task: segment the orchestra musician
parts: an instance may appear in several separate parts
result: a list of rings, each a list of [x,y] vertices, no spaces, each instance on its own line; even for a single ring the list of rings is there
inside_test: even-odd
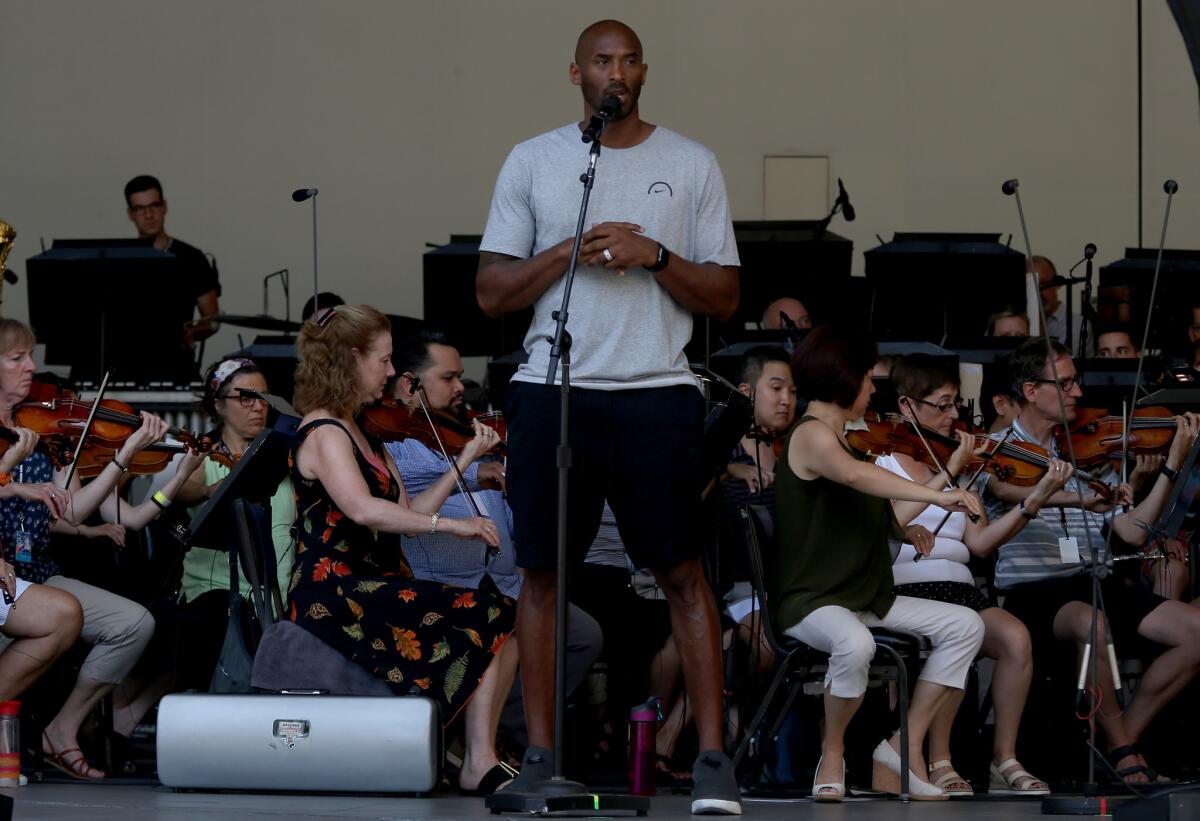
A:
[[[914,502],[893,502],[897,518],[902,523],[923,525],[932,535],[932,547],[917,562],[915,545],[904,543],[892,566],[896,594],[965,605],[979,613],[985,627],[982,655],[996,660],[992,687],[995,721],[989,793],[1025,796],[1047,795],[1050,787],[1024,770],[1016,758],[1017,733],[1033,673],[1029,632],[1018,619],[989,602],[977,586],[967,564],[972,557],[986,558],[1019,531],[1028,521],[1016,507],[992,523],[984,519],[974,522],[958,511],[946,518],[942,510]],[[945,368],[933,356],[909,355],[894,363],[891,374],[902,414],[927,430],[951,438],[960,412],[958,373]],[[929,731],[930,780],[952,797],[973,795],[972,787],[951,766],[950,735],[964,691],[954,690],[934,718]],[[904,452],[880,456],[874,464],[933,489],[945,488],[945,480],[937,470]],[[1030,495],[1027,504],[1044,504],[1072,474],[1071,466],[1052,459],[1047,470]],[[958,431],[960,445],[944,466],[951,479],[957,479],[975,450],[974,438],[964,431]]]
[[[913,692],[908,715],[911,795],[918,800],[946,799],[945,792],[916,774],[925,772],[923,747],[927,730],[955,690],[961,690],[986,632],[981,618],[972,608],[895,594],[889,538],[930,546],[913,528],[901,530],[889,499],[931,505],[950,512],[983,513],[980,499],[963,489],[943,490],[914,482],[866,461],[845,442],[846,423],[862,418],[874,387],[870,373],[878,358],[874,342],[850,329],[827,325],[814,329],[797,348],[793,361],[794,382],[810,401],[806,413],[795,424],[775,473],[776,545],[764,562],[772,617],[787,635],[830,655],[824,695],[825,720],[820,761],[814,776],[813,797],[820,802],[841,801],[845,793],[844,736],[847,725],[862,702],[876,645],[868,628],[878,625],[928,637],[933,647]],[[876,787],[896,793],[900,787],[899,735],[880,742],[873,754]]]
[[[784,317],[794,325],[796,329],[811,329],[813,325],[809,312],[805,305],[797,299],[789,297],[783,297],[773,301],[764,309],[760,322],[762,329],[777,330],[784,328]]]
[[[456,459],[462,474],[464,494],[457,486],[438,511],[443,518],[475,515],[467,495],[475,499],[479,507],[497,526],[501,550],[486,552],[483,541],[474,544],[438,534],[415,534],[404,538],[405,554],[416,577],[474,590],[492,586],[516,601],[523,581],[516,567],[512,538],[511,513],[502,490],[505,484],[505,462],[485,450],[493,447],[494,439],[472,439]],[[446,335],[436,331],[417,331],[404,338],[395,353],[397,369],[401,372],[395,381],[394,396],[420,416],[424,416],[412,387],[419,383],[429,410],[456,419],[465,429],[472,425],[465,411],[462,357]],[[412,437],[386,445],[409,496],[416,496],[445,475],[450,467],[440,449]],[[567,641],[567,697],[584,681],[604,645],[600,624],[584,610],[569,602]],[[500,724],[520,745],[527,743],[522,692],[518,679],[505,702]],[[483,777],[477,789],[487,795],[516,773],[502,761],[494,773]]]
[[[740,798],[731,763],[723,751],[721,668],[717,611],[699,559],[699,459],[704,399],[682,349],[692,334],[692,312],[729,318],[736,308],[738,258],[723,178],[714,155],[700,144],[640,118],[639,97],[648,72],[639,37],[624,23],[605,19],[586,28],[578,39],[569,79],[582,90],[584,119],[518,144],[507,158],[498,179],[481,248],[476,295],[485,314],[495,316],[534,305],[534,320],[525,341],[530,361],[520,366],[509,391],[509,455],[507,485],[514,518],[517,558],[526,578],[518,604],[521,669],[530,742],[519,779],[510,789],[524,789],[553,775],[554,666],[557,524],[550,501],[556,499],[560,388],[543,384],[551,361],[549,343],[571,253],[580,194],[579,175],[588,158],[579,135],[607,95],[619,97],[619,110],[603,136],[604,150],[583,237],[568,329],[572,335],[572,467],[568,508],[570,562],[577,568],[596,534],[606,497],[616,517],[622,539],[636,567],[651,567],[668,600],[689,696],[695,706],[700,752],[693,769],[693,813],[741,813]]]
[[[167,234],[165,227],[168,204],[158,179],[149,175],[139,175],[128,181],[124,190],[128,217],[137,230],[139,238],[151,240],[156,250],[171,253],[182,261],[188,278],[185,289],[193,295],[200,321],[189,322],[191,315],[186,318],[180,341],[181,347],[191,353],[195,345],[217,332],[215,324],[206,320],[219,312],[218,300],[221,290],[216,265],[199,249]]]
[[[110,592],[63,575],[50,549],[50,534],[80,535],[80,527],[98,508],[106,521],[119,523],[129,530],[139,530],[162,513],[183,482],[184,474],[172,479],[156,496],[134,507],[114,493],[134,456],[163,437],[168,427],[164,421],[143,411],[138,428],[134,429],[99,475],[84,486],[76,473],[66,487],[67,469],[55,469],[44,448],[33,449],[7,478],[10,495],[0,500],[0,535],[6,560],[17,567],[23,578],[65,591],[79,600],[83,611],[82,640],[93,645],[62,708],[46,726],[41,741],[48,763],[81,780],[103,779],[105,773],[89,765],[76,739],[80,725],[94,705],[131,671],[153,634],[154,620],[143,606]],[[0,324],[0,425],[15,428],[14,415],[29,395],[35,370],[32,354],[35,339],[29,328],[14,319],[1,319]],[[190,452],[181,458],[185,475],[203,456]],[[9,637],[0,637],[0,647],[8,646]]]
[[[1028,497],[1028,490],[989,479],[986,486],[993,518],[1017,508],[1030,522],[1000,549],[996,569],[996,585],[1005,595],[1005,609],[1025,623],[1033,640],[1035,660],[1048,657],[1056,642],[1074,642],[1081,649],[1088,640],[1092,619],[1092,582],[1085,564],[1093,553],[1110,561],[1104,550],[1106,525],[1122,542],[1135,547],[1145,544],[1148,534],[1139,524],[1155,522],[1200,425],[1200,417],[1190,413],[1176,418],[1177,430],[1162,470],[1143,500],[1123,514],[1113,503],[1131,497],[1128,485],[1108,499],[1082,485],[1076,475],[1046,503]],[[1097,625],[1099,646],[1103,646],[1105,630],[1111,629],[1118,653],[1136,645],[1138,636],[1162,647],[1162,652],[1148,665],[1125,711],[1118,709],[1108,664],[1097,664],[1102,707],[1095,716],[1107,739],[1109,760],[1120,777],[1133,784],[1161,779],[1138,750],[1137,741],[1154,717],[1200,671],[1200,610],[1155,594],[1141,584],[1130,585],[1111,575],[1101,582],[1109,623]],[[1054,341],[1052,362],[1044,337],[1024,342],[1010,357],[1012,384],[1021,411],[1007,431],[1013,441],[1034,443],[1056,456],[1055,427],[1072,424],[1082,392],[1069,349]],[[1067,414],[1064,420],[1058,388]]]
[[[511,689],[516,657],[512,633],[514,604],[488,584],[474,591],[415,578],[401,546],[401,534],[443,534],[500,546],[496,523],[483,517],[442,518],[438,512],[455,486],[448,473],[417,496],[409,497],[380,441],[364,431],[358,420],[364,407],[381,399],[395,371],[391,363],[393,342],[388,318],[368,305],[343,305],[321,310],[303,325],[298,341],[295,406],[304,415],[293,450],[291,476],[298,514],[295,529],[299,542],[290,595],[290,619],[384,681],[398,694],[420,693],[436,700],[447,725],[463,713],[467,747],[459,777],[460,788],[472,790],[499,764],[494,745],[500,709]],[[476,435],[496,443],[494,431],[476,429]]]

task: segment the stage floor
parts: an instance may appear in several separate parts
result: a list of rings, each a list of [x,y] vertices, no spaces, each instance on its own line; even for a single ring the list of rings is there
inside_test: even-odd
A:
[[[239,819],[265,820],[282,818],[460,821],[491,819],[481,799],[443,795],[421,798],[193,793],[177,793],[160,786],[64,784],[35,784],[3,792],[16,800],[14,817],[23,821],[46,819],[91,819],[98,821],[232,821]],[[842,805],[814,805],[808,798],[784,801],[748,799],[744,803],[744,817],[755,819],[835,818],[851,812],[856,820],[907,818],[935,821],[966,819],[974,821],[1010,821],[1041,816],[1039,800],[976,800],[945,802],[915,802],[905,805],[895,800],[853,799]],[[690,818],[688,797],[664,795],[654,799],[648,819],[679,821]]]

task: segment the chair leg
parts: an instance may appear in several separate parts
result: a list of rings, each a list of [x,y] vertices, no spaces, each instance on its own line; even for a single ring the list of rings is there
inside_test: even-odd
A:
[[[909,756],[908,709],[908,690],[907,669],[903,658],[892,648],[885,645],[876,645],[879,649],[884,650],[893,660],[897,669],[898,701],[900,741],[900,800],[907,803],[910,799],[910,790],[909,775],[910,771]]]
[[[787,665],[781,665],[766,692],[759,707],[750,723],[746,728],[733,760],[733,766],[736,774],[743,759],[746,755],[753,738],[763,723],[782,683],[788,674]]]

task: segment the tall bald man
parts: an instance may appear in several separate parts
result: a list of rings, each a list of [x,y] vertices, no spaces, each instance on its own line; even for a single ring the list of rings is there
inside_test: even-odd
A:
[[[530,360],[519,368],[509,392],[508,491],[514,518],[517,563],[526,575],[518,606],[520,665],[530,743],[515,789],[526,789],[553,772],[553,657],[556,592],[556,499],[560,388],[545,385],[551,337],[568,265],[581,194],[579,176],[588,159],[580,131],[610,94],[620,98],[620,110],[605,133],[575,280],[568,327],[572,335],[572,465],[568,503],[568,557],[577,579],[587,579],[582,560],[597,531],[605,498],[614,512],[622,540],[637,567],[651,567],[667,597],[690,700],[694,703],[701,752],[694,765],[693,813],[741,814],[740,798],[731,763],[722,751],[719,627],[714,601],[701,567],[699,461],[704,402],[683,350],[692,333],[692,311],[728,319],[737,306],[739,264],[723,178],[713,153],[697,143],[640,118],[639,97],[648,72],[640,40],[627,25],[609,19],[589,26],[579,37],[568,77],[582,92],[583,118],[515,146],[499,174],[481,250],[476,292],[482,309],[491,317],[534,305],[534,319],[524,343]]]
[[[807,308],[804,304],[795,298],[783,297],[770,303],[764,311],[760,324],[764,329],[777,330],[784,327],[783,319],[784,315],[798,329],[811,329],[813,324]]]

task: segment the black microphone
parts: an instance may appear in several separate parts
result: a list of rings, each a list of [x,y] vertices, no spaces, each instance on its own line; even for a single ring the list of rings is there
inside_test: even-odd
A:
[[[1019,184],[1016,178],[1005,181],[1002,185],[1002,192],[1006,195],[1010,196],[1015,193]]]
[[[1097,246],[1093,243],[1086,243],[1084,251],[1085,259],[1093,259],[1097,251]]]
[[[614,95],[610,95],[603,98],[595,116],[593,116],[581,136],[582,143],[590,143],[596,140],[603,132],[605,125],[615,118],[620,109],[620,98]]]
[[[1165,181],[1163,186],[1164,192],[1170,195],[1174,195],[1178,190],[1178,184],[1174,179],[1169,179]]]
[[[18,275],[11,269],[5,269],[3,276],[4,281],[14,285],[18,283]]]
[[[839,195],[838,199],[842,202],[842,215],[847,222],[856,220],[856,215],[855,210],[850,201],[847,193],[842,182],[841,178],[838,178]]]
[[[294,190],[291,196],[294,202],[303,202],[318,194],[318,189],[314,188],[302,188]]]

